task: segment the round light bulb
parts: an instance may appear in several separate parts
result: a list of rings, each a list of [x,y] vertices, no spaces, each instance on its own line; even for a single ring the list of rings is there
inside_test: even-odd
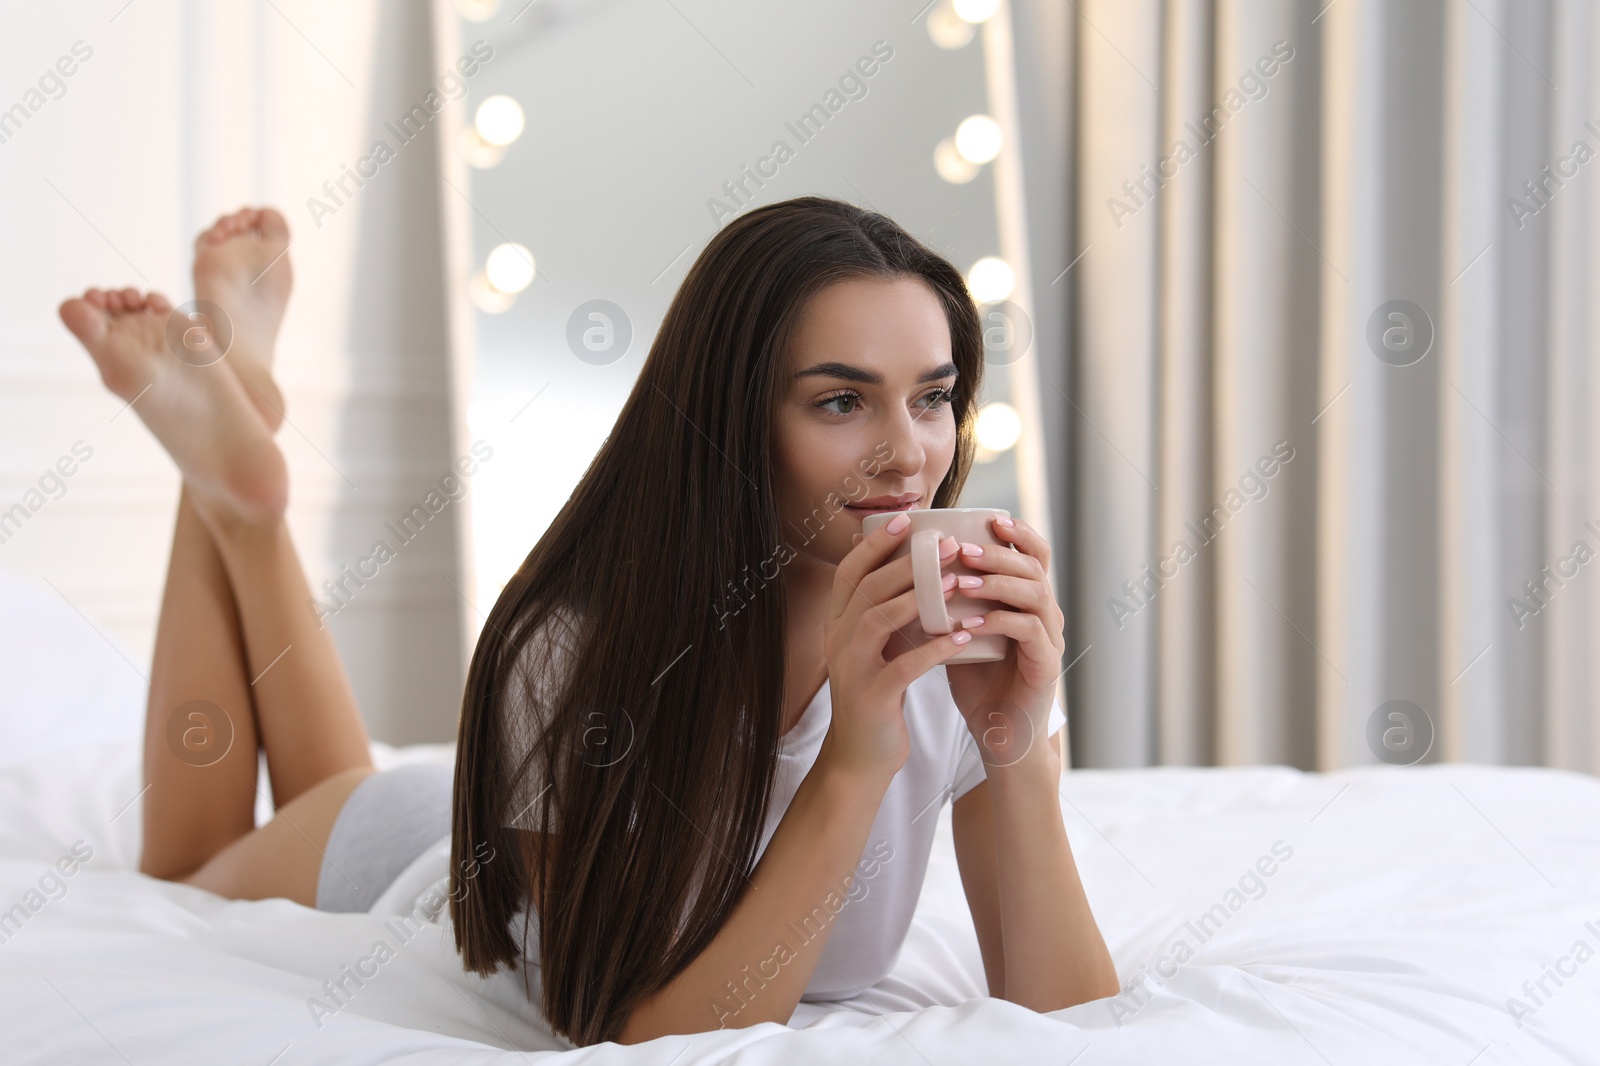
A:
[[[953,6],[954,12],[959,18],[970,24],[982,23],[994,15],[999,8],[999,0],[954,0]]]
[[[945,138],[935,147],[934,158],[935,168],[940,177],[952,184],[964,184],[972,180],[980,171],[981,167],[962,157],[956,147],[953,138]]]
[[[1014,272],[1006,261],[997,257],[989,256],[980,259],[970,268],[966,279],[969,291],[976,302],[982,304],[1010,298],[1015,282]]]
[[[990,162],[999,154],[1002,144],[1002,131],[993,118],[982,114],[975,114],[962,121],[958,127],[955,136],[955,145],[961,156],[974,164],[984,164]]]
[[[514,294],[526,289],[535,276],[535,266],[532,254],[525,246],[513,242],[498,245],[488,253],[484,269],[488,282],[501,293]]]
[[[978,443],[990,452],[999,453],[1012,448],[1021,437],[1022,423],[1018,412],[1010,405],[1002,401],[993,401],[982,406],[979,410],[975,430]]]
[[[504,146],[516,140],[524,130],[525,120],[523,109],[512,97],[497,94],[482,101],[476,111],[474,123],[480,136],[491,145]]]

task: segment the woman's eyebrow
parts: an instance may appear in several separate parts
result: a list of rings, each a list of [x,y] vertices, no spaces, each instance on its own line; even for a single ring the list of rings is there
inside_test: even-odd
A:
[[[795,378],[810,376],[821,376],[832,377],[870,385],[883,385],[883,377],[874,371],[839,362],[827,362],[814,365],[795,374]],[[943,378],[957,376],[959,370],[953,362],[947,362],[921,375],[917,379],[918,384],[939,380]]]

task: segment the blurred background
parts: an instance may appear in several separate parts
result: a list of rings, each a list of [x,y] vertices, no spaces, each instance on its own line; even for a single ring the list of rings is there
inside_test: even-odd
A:
[[[1593,428],[1594,152],[1600,149],[1600,91],[1590,61],[1600,30],[1593,4],[1550,0],[1255,0],[912,0],[777,7],[698,0],[417,0],[320,5],[299,0],[111,0],[9,11],[0,44],[0,274],[0,569],[40,584],[147,672],[179,480],[159,446],[109,393],[55,315],[59,300],[90,285],[151,287],[186,300],[192,238],[222,212],[268,202],[289,217],[296,284],[277,353],[289,420],[280,435],[294,475],[290,523],[376,738],[396,743],[453,738],[467,655],[500,588],[561,506],[621,409],[675,288],[718,227],[753,206],[815,193],[887,213],[962,269],[984,316],[987,363],[980,460],[961,503],[1009,508],[1049,534],[1067,629],[1062,681],[1075,766],[1283,763],[1309,769],[1447,760],[1600,768],[1600,578],[1600,437]],[[466,489],[405,540],[392,530],[467,455]],[[336,586],[381,539],[397,550],[372,579]],[[68,478],[47,476],[68,455],[80,460]]]

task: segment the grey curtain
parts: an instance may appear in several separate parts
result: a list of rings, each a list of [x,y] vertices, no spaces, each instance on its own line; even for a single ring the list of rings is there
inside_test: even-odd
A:
[[[1600,769],[1596,661],[1600,637],[1600,376],[1593,374],[1600,136],[1599,17],[1593,4],[1551,0],[1264,0],[1210,3],[1199,0],[1019,0],[1015,7],[1039,336],[1057,339],[1040,355],[1061,592],[1068,615],[1067,685],[1073,763],[1084,766],[1283,763],[1308,769],[1445,760]]]

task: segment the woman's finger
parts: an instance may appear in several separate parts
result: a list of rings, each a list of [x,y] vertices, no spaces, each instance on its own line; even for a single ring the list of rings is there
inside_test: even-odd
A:
[[[842,617],[848,617],[853,611],[857,612],[874,604],[881,604],[899,595],[912,586],[911,560],[909,554],[887,561],[864,576],[857,585],[855,595],[847,605]]]
[[[830,619],[836,619],[843,615],[864,578],[883,564],[906,537],[910,524],[909,518],[902,513],[875,530],[852,548],[838,564],[830,597],[828,615]]]
[[[1038,560],[1047,573],[1051,558],[1051,549],[1049,543],[1039,533],[1026,523],[1019,520],[997,516],[991,524],[996,536],[1004,543],[1014,544],[1019,550]]]
[[[919,619],[919,609],[915,589],[911,589],[882,603],[866,607],[857,621],[850,642],[852,647],[869,650],[875,654],[880,653],[892,633],[903,631]],[[956,576],[950,573],[944,577],[945,600],[949,601],[954,595]]]
[[[884,674],[898,689],[902,690],[931,669],[944,663],[970,641],[972,634],[967,630],[958,628],[951,633],[940,636],[924,644],[910,649],[898,655],[886,664]]]
[[[859,583],[858,590],[868,603],[881,603],[900,594],[912,586],[913,563],[909,553],[885,563],[869,574]],[[941,567],[956,557],[959,547],[954,538],[946,537],[941,541],[939,549]]]
[[[1043,565],[1034,557],[1005,545],[983,545],[964,541],[960,546],[959,560],[971,569],[1015,576],[1038,581],[1046,581],[1047,575]]]
[[[859,621],[860,617],[874,605],[881,604],[902,594],[913,587],[912,559],[909,553],[888,561],[866,575],[859,583],[838,618],[848,628]],[[955,557],[958,547],[953,538],[946,538],[941,544],[941,565]],[[839,578],[836,572],[836,589]]]
[[[1026,612],[1039,614],[1044,618],[1046,610],[1055,610],[1055,603],[1048,586],[1037,580],[1000,574],[960,575],[957,584],[959,593],[970,598],[991,599]]]
[[[1041,619],[1036,615],[1009,610],[999,609],[963,620],[963,628],[976,634],[993,633],[1011,638],[1017,643],[1019,654],[1019,667],[1023,669],[1025,679],[1034,684],[1040,679],[1052,679],[1059,664],[1063,645],[1057,644]]]

